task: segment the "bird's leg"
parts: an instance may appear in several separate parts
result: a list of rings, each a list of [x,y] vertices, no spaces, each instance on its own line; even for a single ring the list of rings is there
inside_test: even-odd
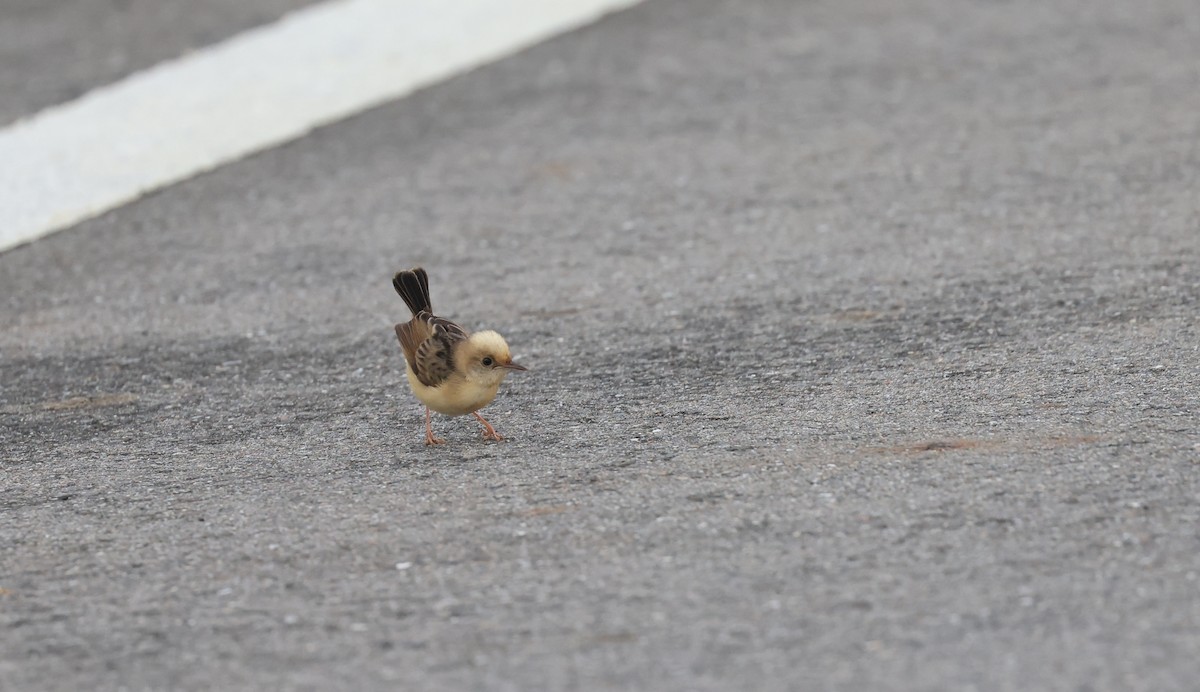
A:
[[[502,441],[504,438],[494,429],[492,425],[481,416],[477,411],[472,414],[481,422],[485,429],[483,433],[483,438],[486,440]]]
[[[425,445],[435,445],[442,444],[446,441],[444,439],[435,437],[432,430],[431,421],[431,410],[426,406],[426,415],[425,419],[426,425],[426,432]]]

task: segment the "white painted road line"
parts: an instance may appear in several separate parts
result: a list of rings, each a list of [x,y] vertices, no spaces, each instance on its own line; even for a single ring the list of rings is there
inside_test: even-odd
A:
[[[594,21],[604,14],[634,5],[642,0],[339,0],[319,4],[180,59],[167,62],[0,130],[0,252],[125,204],[146,193],[302,135],[312,130]]]

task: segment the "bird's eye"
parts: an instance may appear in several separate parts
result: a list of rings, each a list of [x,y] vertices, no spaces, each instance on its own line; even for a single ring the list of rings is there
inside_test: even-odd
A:
[[[485,367],[489,367],[493,365],[494,361],[492,357],[487,356],[482,359],[482,363]]]

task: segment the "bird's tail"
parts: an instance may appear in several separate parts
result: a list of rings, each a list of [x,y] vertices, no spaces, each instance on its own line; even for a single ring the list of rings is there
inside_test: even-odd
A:
[[[393,279],[393,285],[396,291],[401,297],[414,315],[424,312],[433,313],[430,301],[427,272],[422,268],[418,267],[411,270],[397,272]]]

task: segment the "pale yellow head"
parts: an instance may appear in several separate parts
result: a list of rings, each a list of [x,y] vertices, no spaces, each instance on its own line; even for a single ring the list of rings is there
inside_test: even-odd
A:
[[[472,334],[458,348],[455,355],[458,366],[468,380],[496,387],[509,372],[527,370],[524,366],[514,363],[507,343],[497,332],[489,330]]]

